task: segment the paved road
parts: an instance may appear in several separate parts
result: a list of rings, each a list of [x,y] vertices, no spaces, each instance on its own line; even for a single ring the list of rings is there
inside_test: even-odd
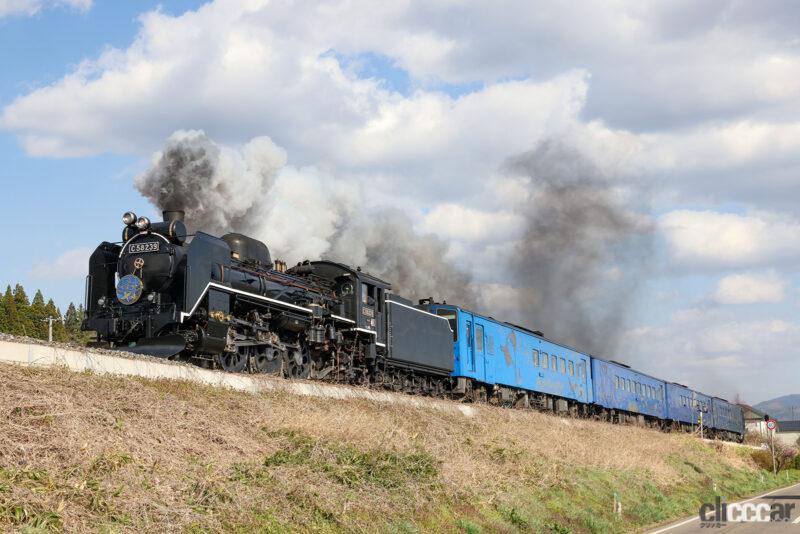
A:
[[[800,534],[800,483],[793,486],[775,491],[756,497],[735,503],[742,507],[728,505],[728,521],[717,525],[714,518],[716,512],[712,509],[707,514],[710,523],[701,524],[699,515],[651,531],[647,534],[692,534],[697,533],[776,534],[791,533]],[[788,521],[752,522],[743,521],[739,522],[732,521],[739,512],[737,508],[744,514],[756,515],[767,509],[788,511],[790,517]]]

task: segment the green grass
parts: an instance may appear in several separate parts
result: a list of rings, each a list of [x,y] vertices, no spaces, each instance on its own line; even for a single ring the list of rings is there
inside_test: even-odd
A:
[[[0,441],[0,531],[39,533],[69,531],[103,532],[270,533],[310,532],[323,533],[358,532],[401,534],[436,532],[473,534],[535,532],[562,534],[630,532],[697,513],[700,504],[720,495],[729,501],[762,493],[800,480],[800,471],[792,470],[773,475],[754,466],[750,450],[722,448],[685,436],[480,407],[472,418],[419,407],[291,396],[285,393],[256,396],[182,382],[135,380],[56,371],[0,367],[0,403],[9,422]],[[622,514],[614,513],[615,496],[622,502]]]

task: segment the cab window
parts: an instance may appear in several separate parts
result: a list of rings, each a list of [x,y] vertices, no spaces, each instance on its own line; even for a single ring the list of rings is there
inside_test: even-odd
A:
[[[436,314],[441,317],[447,319],[451,329],[453,333],[453,340],[457,342],[458,336],[458,327],[457,314],[455,310],[441,308],[436,310]]]

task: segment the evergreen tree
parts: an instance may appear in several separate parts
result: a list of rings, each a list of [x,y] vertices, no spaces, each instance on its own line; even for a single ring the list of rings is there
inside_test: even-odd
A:
[[[37,290],[30,308],[30,317],[33,329],[29,336],[41,339],[47,339],[48,335],[47,312],[43,294],[42,294],[41,290]]]
[[[53,323],[53,340],[59,342],[64,342],[68,341],[68,338],[62,316],[60,310],[55,305],[52,299],[47,302],[46,308],[47,316],[53,317],[56,319]]]
[[[0,333],[6,333],[9,331],[7,314],[5,308],[5,299],[0,296]]]
[[[70,341],[76,340],[80,332],[80,324],[81,320],[78,316],[77,310],[74,304],[70,302],[65,315],[65,327],[67,335]]]
[[[15,303],[18,316],[16,323],[15,331],[16,335],[34,336],[34,326],[31,317],[31,306],[26,293],[21,284],[16,284],[13,294],[13,299]]]
[[[8,285],[5,294],[3,298],[7,329],[6,332],[13,335],[23,335],[23,330],[21,320],[17,308],[15,299],[10,286]]]

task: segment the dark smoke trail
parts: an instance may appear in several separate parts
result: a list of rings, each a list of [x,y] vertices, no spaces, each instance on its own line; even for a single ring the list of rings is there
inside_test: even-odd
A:
[[[577,151],[555,141],[547,141],[510,162],[511,169],[530,178],[530,203],[524,208],[525,232],[515,251],[511,272],[519,292],[519,307],[526,323],[534,325],[549,337],[560,340],[599,356],[611,357],[626,320],[632,297],[640,280],[650,247],[651,233],[649,225],[621,201],[618,193],[601,171]]]
[[[271,187],[278,172],[286,163],[286,154],[266,137],[255,138],[238,150],[220,148],[201,131],[179,131],[172,135],[150,169],[136,179],[136,185],[139,191],[159,209],[185,210],[187,224],[191,230],[200,230],[217,235],[232,231],[248,231],[256,227],[259,221],[257,217],[259,204]]]

